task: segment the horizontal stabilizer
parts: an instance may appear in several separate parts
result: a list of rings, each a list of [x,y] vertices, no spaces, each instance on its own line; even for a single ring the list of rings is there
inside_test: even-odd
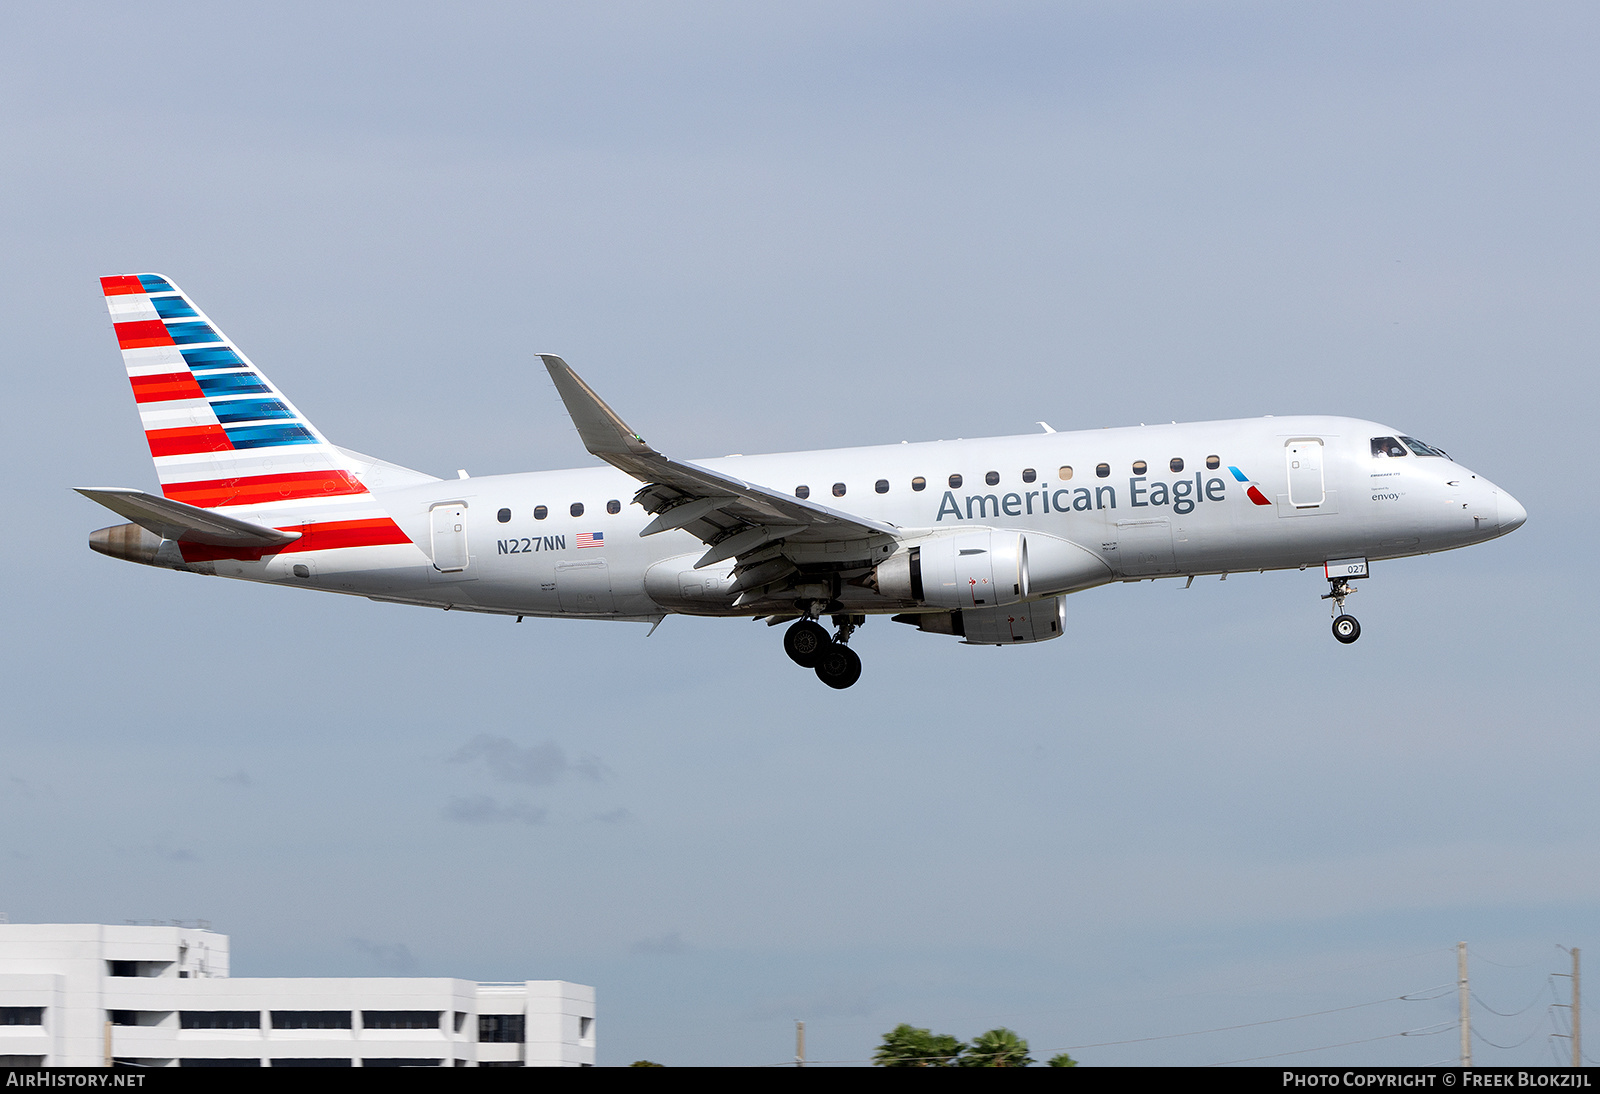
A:
[[[129,488],[75,488],[77,492],[163,538],[184,542],[229,547],[266,547],[281,546],[300,538],[300,532],[288,532]]]

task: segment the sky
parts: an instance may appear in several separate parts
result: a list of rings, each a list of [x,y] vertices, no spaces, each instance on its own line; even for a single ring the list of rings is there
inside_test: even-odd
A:
[[[1593,434],[1600,341],[1600,9],[1585,3],[786,3],[250,5],[68,3],[17,7],[0,42],[0,358],[12,509],[40,519],[5,536],[0,674],[0,911],[16,923],[204,919],[231,936],[236,976],[400,975],[572,980],[596,986],[601,1064],[783,1065],[800,1019],[812,1060],[858,1065],[902,1021],[967,1038],[999,1025],[1086,1065],[1435,1064],[1456,1059],[1455,943],[1469,942],[1477,1064],[1542,1064],[1566,1059],[1568,946],[1600,951],[1594,596],[1580,548],[1600,536],[1583,451]],[[749,622],[670,618],[660,627],[451,614],[140,568],[90,553],[86,534],[111,521],[70,487],[156,485],[95,278],[148,270],[172,276],[335,443],[446,477],[591,465],[535,354],[558,352],[661,450],[696,457],[1157,422],[1316,412],[1376,419],[1437,445],[1518,497],[1531,516],[1515,535],[1462,551],[1378,565],[1354,602],[1362,641],[1334,643],[1319,574],[1294,572],[1116,585],[1072,596],[1064,638],[1020,649],[974,648],[877,620],[857,634],[863,681],[832,693],[782,656],[778,632]]]

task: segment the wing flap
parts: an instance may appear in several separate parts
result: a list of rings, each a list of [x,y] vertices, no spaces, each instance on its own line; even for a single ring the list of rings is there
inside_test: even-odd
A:
[[[300,538],[301,533],[285,531],[128,488],[75,488],[77,492],[163,538],[185,542],[227,547],[268,547],[284,545]]]

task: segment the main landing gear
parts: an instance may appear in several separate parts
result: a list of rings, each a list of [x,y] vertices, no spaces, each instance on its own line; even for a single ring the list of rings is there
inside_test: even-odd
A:
[[[863,668],[860,658],[847,645],[850,635],[865,620],[863,616],[835,615],[832,620],[838,629],[831,637],[825,627],[812,618],[801,619],[789,627],[784,636],[784,648],[789,657],[802,667],[812,668],[821,681],[834,689],[850,688],[860,677]]]
[[[1344,577],[1329,577],[1331,592],[1323,595],[1321,599],[1332,600],[1336,614],[1332,624],[1333,634],[1337,641],[1344,644],[1354,643],[1360,636],[1361,630],[1360,625],[1356,618],[1344,612],[1344,601],[1347,596],[1357,590]]]

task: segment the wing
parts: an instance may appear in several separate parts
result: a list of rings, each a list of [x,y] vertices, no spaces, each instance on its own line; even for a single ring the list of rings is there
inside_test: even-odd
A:
[[[587,450],[645,484],[632,499],[656,517],[640,533],[645,536],[680,528],[698,537],[709,549],[695,564],[697,569],[731,558],[736,560],[734,589],[741,591],[740,605],[759,599],[762,590],[791,583],[822,567],[834,574],[870,567],[891,553],[899,537],[895,526],[854,515],[660,454],[621,420],[559,356],[541,355]]]

